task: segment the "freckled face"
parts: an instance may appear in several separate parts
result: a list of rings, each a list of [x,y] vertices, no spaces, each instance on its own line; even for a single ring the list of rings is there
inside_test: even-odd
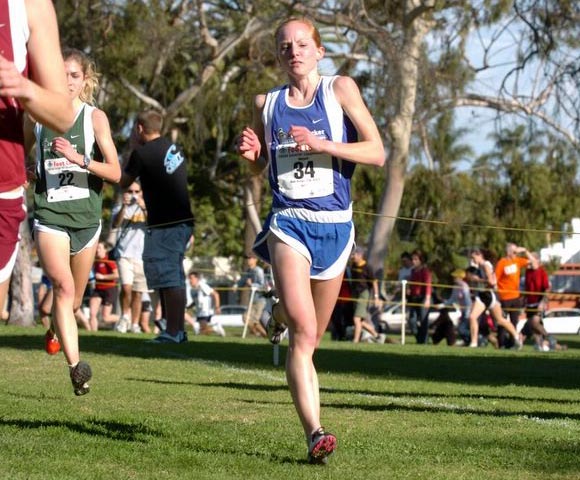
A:
[[[67,84],[69,95],[72,99],[79,97],[82,90],[84,86],[85,78],[81,65],[75,60],[71,58],[71,59],[65,61],[65,69],[67,80]]]
[[[319,60],[321,59],[324,53],[324,48],[317,46],[315,40],[313,39],[311,27],[299,21],[287,23],[279,32],[277,39],[277,50],[278,58],[283,69],[289,74],[306,74],[315,69]]]

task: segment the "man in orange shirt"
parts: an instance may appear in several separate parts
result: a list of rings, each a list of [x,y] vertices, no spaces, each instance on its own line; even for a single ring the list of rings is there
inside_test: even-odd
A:
[[[496,265],[495,269],[495,273],[497,281],[498,296],[502,307],[509,317],[512,324],[516,327],[523,304],[520,294],[520,281],[521,269],[527,267],[529,262],[535,262],[534,258],[526,248],[520,247],[513,243],[506,244],[506,256],[500,259]],[[498,329],[500,346],[510,347],[511,338],[505,334],[504,328]]]

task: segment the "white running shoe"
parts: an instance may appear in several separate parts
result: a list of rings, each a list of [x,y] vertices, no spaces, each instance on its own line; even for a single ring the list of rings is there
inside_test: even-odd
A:
[[[200,333],[200,327],[199,322],[196,321],[193,325],[193,330],[195,335],[199,335]]]
[[[114,330],[120,333],[127,333],[130,323],[131,323],[129,319],[125,316],[121,316],[117,323],[115,325]]]
[[[211,326],[214,332],[218,334],[219,336],[224,337],[226,336],[226,334],[225,330],[221,324],[215,323],[217,324],[212,324]]]
[[[131,332],[137,334],[143,333],[142,332],[141,328],[139,324],[132,324],[131,327]]]

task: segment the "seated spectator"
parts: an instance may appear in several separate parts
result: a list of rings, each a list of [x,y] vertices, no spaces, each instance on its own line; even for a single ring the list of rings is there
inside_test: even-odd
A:
[[[452,347],[456,342],[456,337],[455,326],[449,314],[449,308],[443,307],[440,311],[438,318],[433,323],[431,326],[435,328],[432,334],[432,338],[433,344],[438,344],[441,340],[446,339],[447,345]]]

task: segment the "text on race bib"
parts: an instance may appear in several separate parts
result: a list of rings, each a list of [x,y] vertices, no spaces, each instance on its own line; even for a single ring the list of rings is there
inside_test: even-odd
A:
[[[43,162],[46,175],[47,197],[47,201],[51,203],[56,202],[68,201],[88,198],[90,194],[88,186],[88,171],[62,157],[61,158],[47,159]]]

